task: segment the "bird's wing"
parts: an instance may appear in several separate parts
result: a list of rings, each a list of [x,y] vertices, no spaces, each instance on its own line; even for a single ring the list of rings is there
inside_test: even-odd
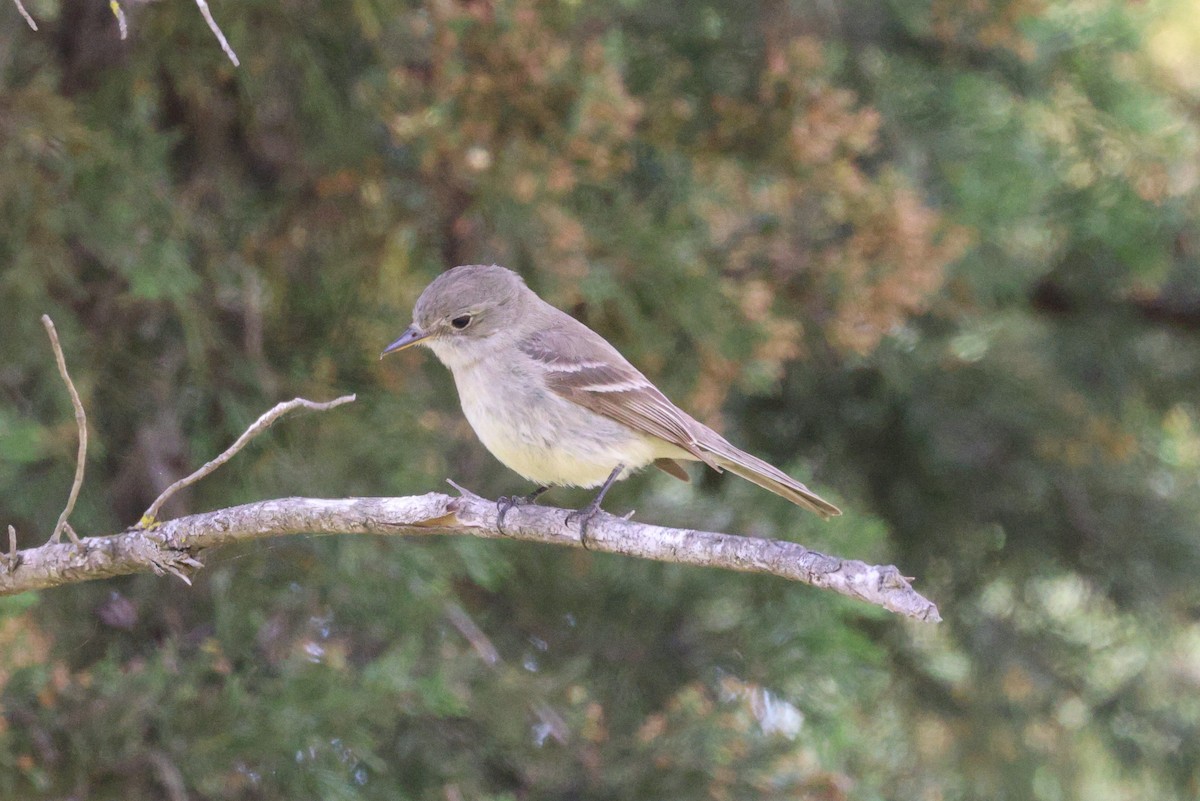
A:
[[[591,411],[616,421],[636,431],[652,435],[679,447],[716,470],[722,469],[701,447],[694,427],[699,425],[677,407],[643,375],[597,334],[568,316],[579,328],[571,332],[569,352],[561,346],[562,337],[553,338],[558,347],[551,347],[546,334],[536,333],[519,343],[521,350],[547,367],[546,383],[553,392]]]
[[[596,413],[616,421],[634,430],[655,436],[680,448],[719,472],[724,468],[825,518],[841,514],[838,508],[818,496],[802,484],[768,463],[738,449],[718,434],[681,411],[600,336],[569,316],[560,313],[562,317],[552,322],[553,329],[536,332],[520,342],[519,347],[527,355],[546,367],[546,383],[551,391]],[[676,472],[660,465],[664,470],[678,476]]]

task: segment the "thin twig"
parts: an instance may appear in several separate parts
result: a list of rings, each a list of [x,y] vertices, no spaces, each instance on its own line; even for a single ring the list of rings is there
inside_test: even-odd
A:
[[[170,759],[163,751],[153,751],[148,755],[147,759],[157,772],[160,781],[166,790],[169,801],[187,801],[188,797],[185,780],[179,768]]]
[[[38,30],[37,24],[25,8],[21,0],[14,0],[16,7],[27,23],[34,31]]]
[[[210,11],[206,0],[195,0],[210,29],[218,40],[223,50],[230,59],[234,66],[240,66],[239,60],[229,44],[225,36],[213,17]]]
[[[66,385],[72,401],[79,437],[76,472],[67,503],[60,515],[50,539],[51,542],[58,543],[64,530],[67,532],[74,545],[80,545],[80,540],[73,530],[67,525],[67,521],[74,507],[84,479],[87,447],[87,435],[86,414],[79,395],[69,375],[64,356],[54,324],[49,315],[43,314],[41,319],[50,339],[59,372]]]
[[[486,635],[460,605],[452,602],[445,602],[444,609],[447,617],[451,623],[470,644],[480,658],[490,667],[494,667],[501,662],[499,651]]]
[[[496,668],[504,662],[498,650],[483,631],[459,604],[448,602],[443,606],[447,616],[451,623],[470,644],[477,654],[489,667]],[[551,736],[564,745],[570,740],[570,730],[562,716],[550,705],[541,699],[533,699],[530,703],[533,712],[540,720],[538,730],[546,736]]]
[[[110,9],[118,21],[120,38],[122,40],[126,40],[128,33],[128,28],[127,19],[123,9],[118,0],[110,0]]]
[[[0,562],[10,571],[16,569],[18,557],[17,538],[15,529],[12,525],[8,525],[9,551],[5,554],[0,554]]]
[[[356,396],[352,394],[343,396],[329,402],[319,403],[300,398],[278,404],[258,418],[229,448],[190,475],[175,482],[164,490],[146,511],[136,527],[144,529],[153,525],[162,506],[173,494],[205,477],[230,459],[246,445],[249,441],[272,425],[278,418],[295,409],[301,407],[316,411],[325,411],[355,400]]]

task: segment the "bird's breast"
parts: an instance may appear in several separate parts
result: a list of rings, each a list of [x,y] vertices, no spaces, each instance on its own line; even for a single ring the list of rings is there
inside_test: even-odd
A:
[[[465,416],[482,443],[501,462],[530,481],[543,485],[593,487],[602,484],[617,464],[625,464],[630,472],[644,467],[657,457],[654,440],[559,396],[547,387],[536,365],[527,360],[496,359],[452,370]]]

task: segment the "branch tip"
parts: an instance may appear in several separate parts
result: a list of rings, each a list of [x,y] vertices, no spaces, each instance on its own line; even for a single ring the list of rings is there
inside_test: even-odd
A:
[[[118,0],[110,0],[110,9],[118,22],[120,38],[123,42],[127,38],[128,34],[128,30],[127,19],[123,9]]]
[[[446,483],[459,492],[462,497],[468,499],[473,499],[484,500],[483,498],[472,491],[460,485],[451,479],[447,478]]]
[[[164,569],[181,580],[190,587],[192,584],[191,579],[183,572],[174,566],[169,564],[164,566]]]
[[[240,66],[239,59],[231,47],[224,34],[213,17],[206,1],[207,0],[195,0],[199,9],[210,29],[217,39],[222,49],[229,58],[235,67]]]
[[[17,567],[18,561],[18,554],[16,530],[11,524],[7,526],[8,534],[9,548],[7,553],[0,554],[0,562],[8,571],[12,571]]]
[[[36,23],[24,6],[21,0],[13,0],[19,12],[31,29],[38,32],[38,27]]]

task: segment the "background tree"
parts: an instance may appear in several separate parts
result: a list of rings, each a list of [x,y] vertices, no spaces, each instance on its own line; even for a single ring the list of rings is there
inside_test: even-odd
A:
[[[494,260],[521,271],[538,292],[592,324],[697,416],[812,483],[850,513],[825,526],[744,483],[709,475],[688,487],[652,475],[621,486],[610,499],[646,520],[786,537],[911,570],[948,622],[919,628],[784,582],[491,541],[410,542],[297,538],[219,555],[189,591],[147,576],[0,600],[0,796],[28,798],[843,798],[1186,799],[1200,787],[1199,477],[1200,269],[1197,258],[1197,23],[1188,3],[802,3],[619,2],[244,3],[213,8],[242,61],[235,69],[190,6],[129,6],[131,38],[123,44],[103,3],[27,3],[42,31],[27,30],[13,7],[0,38],[0,524],[42,531],[56,518],[71,476],[75,432],[37,317],[55,315],[93,424],[90,475],[74,520],[82,534],[131,524],[164,486],[216,452],[279,398],[359,393],[351,408],[294,421],[177,503],[175,514],[275,495],[407,494],[440,487],[446,475],[489,495],[523,489],[470,435],[443,370],[418,356],[377,363],[428,278],[452,264]]]

